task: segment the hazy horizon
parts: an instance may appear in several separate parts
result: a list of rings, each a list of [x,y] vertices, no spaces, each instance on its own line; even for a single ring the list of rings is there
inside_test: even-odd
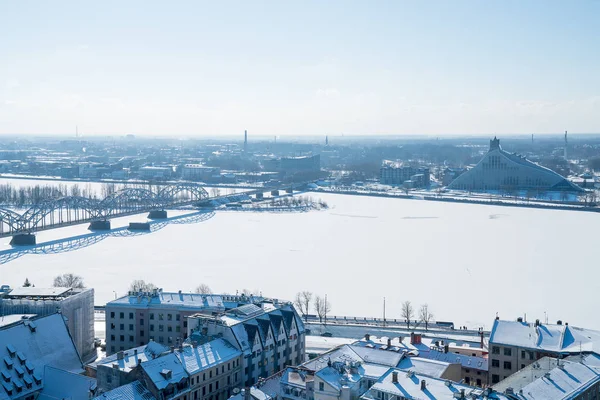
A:
[[[95,4],[67,0],[41,3],[5,2],[0,4],[0,97],[0,135],[74,135],[76,124],[82,137],[126,135],[165,137],[238,137],[245,129],[257,137],[382,136],[499,136],[559,134],[567,129],[571,135],[600,134],[600,31],[597,26],[600,1],[500,1],[492,2],[431,0],[422,2],[382,1],[279,2],[273,1],[182,1],[174,3],[134,0],[125,3],[112,0]]]

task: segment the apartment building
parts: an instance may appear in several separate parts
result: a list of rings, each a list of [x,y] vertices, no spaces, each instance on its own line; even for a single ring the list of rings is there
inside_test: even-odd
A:
[[[545,324],[537,320],[531,323],[519,318],[515,321],[495,320],[491,333],[489,343],[490,352],[489,357],[489,384],[496,384],[518,371],[544,357],[564,358],[571,355],[584,354],[600,354],[600,332],[587,329],[572,327],[559,321],[555,324]]]
[[[96,355],[94,344],[94,290],[90,288],[53,287],[49,288],[37,287],[21,287],[13,288],[4,284],[0,289],[0,316],[5,316],[13,314],[26,314],[42,316],[52,315],[59,312],[64,316],[70,334],[81,358],[85,362],[95,359]]]
[[[167,346],[176,346],[181,343],[187,338],[188,317],[199,312],[211,315],[215,315],[245,304],[259,304],[266,299],[256,296],[232,295],[211,295],[177,292],[165,292],[161,289],[156,289],[150,292],[130,292],[125,296],[107,303],[105,311],[106,315],[106,349],[108,355],[147,344],[151,341]]]
[[[188,333],[191,339],[203,340],[203,338],[219,336],[227,340],[243,353],[243,365],[244,383],[249,386],[257,382],[261,378],[265,378],[283,370],[287,366],[300,364],[304,360],[305,354],[305,330],[303,322],[291,303],[276,301],[270,302],[263,301],[259,304],[247,304],[218,315],[209,315],[202,313],[189,317]]]

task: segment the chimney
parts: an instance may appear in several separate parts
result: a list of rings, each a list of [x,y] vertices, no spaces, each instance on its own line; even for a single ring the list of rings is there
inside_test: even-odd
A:
[[[518,317],[517,320],[517,322],[523,322],[523,318],[522,317]]]
[[[244,390],[244,400],[252,400],[251,393],[251,388],[248,386],[246,386]]]
[[[562,325],[562,320],[558,320],[557,323],[557,325]]]
[[[124,353],[123,351],[119,351],[117,354],[117,360],[123,360],[124,358]]]
[[[370,341],[370,334],[366,333],[364,337],[366,341]]]
[[[403,337],[401,336],[398,337],[400,343],[403,343]]]
[[[391,347],[392,343],[392,339],[390,338],[388,338],[387,341],[387,346],[390,347]]]
[[[462,399],[466,398],[465,395],[465,389],[461,389],[460,391],[461,395],[461,398],[464,398]]]
[[[450,345],[446,344],[444,346],[444,353],[446,353],[446,355],[449,351],[449,346]]]
[[[421,335],[419,334],[415,334],[414,332],[412,333],[411,334],[411,344],[415,345],[416,344],[421,344]]]
[[[480,344],[482,349],[484,349],[484,334],[483,330],[481,331],[480,332]]]
[[[421,380],[421,390],[424,391],[426,390],[426,382],[425,380]]]
[[[392,374],[392,383],[398,383],[398,373],[397,371],[393,371]]]
[[[170,352],[173,353],[174,353],[174,348],[175,350],[174,346],[170,346]]]
[[[410,335],[410,343],[413,344],[414,344],[414,336],[415,336],[414,332],[411,332]]]
[[[541,320],[537,319],[535,321],[535,327],[541,326],[540,325],[540,321]]]

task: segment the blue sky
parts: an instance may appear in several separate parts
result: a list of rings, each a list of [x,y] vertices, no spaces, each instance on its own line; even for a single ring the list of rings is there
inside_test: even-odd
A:
[[[84,135],[128,133],[169,136],[238,134],[245,129],[257,135],[416,134],[432,135],[575,132],[600,133],[600,0],[577,1],[528,0],[468,1],[115,1],[0,1],[0,133],[73,134],[76,124]]]

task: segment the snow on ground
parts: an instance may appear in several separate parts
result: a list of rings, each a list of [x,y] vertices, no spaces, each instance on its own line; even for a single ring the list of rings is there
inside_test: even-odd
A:
[[[600,320],[592,295],[600,290],[599,275],[592,260],[600,256],[594,232],[600,221],[599,214],[578,212],[312,193],[315,199],[321,198],[331,206],[330,210],[305,213],[218,213],[207,221],[187,225],[169,225],[159,231],[138,237],[108,238],[89,247],[63,254],[27,255],[0,266],[0,284],[19,285],[27,278],[38,286],[50,285],[54,276],[68,271],[83,275],[86,284],[96,289],[96,304],[103,304],[115,297],[113,291],[123,296],[133,279],[146,279],[167,290],[192,290],[200,283],[208,284],[215,292],[233,292],[246,288],[274,297],[293,299],[297,291],[308,290],[322,296],[327,294],[334,315],[380,316],[385,295],[388,318],[400,318],[400,303],[411,300],[416,307],[426,302],[437,319],[454,321],[457,326],[490,328],[496,313],[503,319],[511,319],[526,313],[529,320],[543,319],[546,311],[551,322],[560,319],[572,325],[600,329]]]

